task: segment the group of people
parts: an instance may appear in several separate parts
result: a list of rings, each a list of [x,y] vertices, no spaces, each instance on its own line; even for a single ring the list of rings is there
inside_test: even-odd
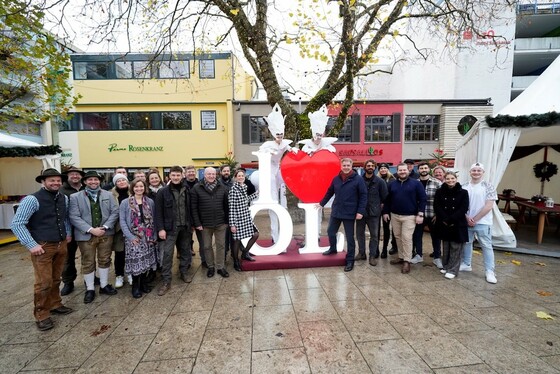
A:
[[[347,249],[345,271],[353,271],[354,261],[369,259],[369,265],[376,266],[378,257],[386,258],[389,253],[398,255],[389,263],[401,266],[401,273],[410,273],[411,265],[423,262],[423,230],[428,225],[433,249],[433,262],[448,280],[455,278],[460,271],[472,271],[471,262],[475,235],[483,252],[486,280],[491,284],[497,283],[491,237],[492,209],[497,199],[496,189],[493,185],[483,180],[484,166],[480,163],[473,164],[470,169],[470,181],[463,186],[458,181],[455,173],[437,165],[432,171],[427,162],[418,163],[418,173],[414,169],[414,162],[408,159],[397,165],[397,176],[392,175],[387,164],[380,164],[377,176],[375,172],[377,165],[374,160],[367,160],[364,164],[364,173],[361,177],[352,169],[352,159],[341,159],[341,171],[332,181],[328,190],[318,206],[323,207],[335,195],[328,227],[329,249],[322,255],[332,255],[337,253],[336,235],[340,225],[344,225],[347,241]],[[379,245],[381,222],[383,223],[383,246],[380,254]],[[365,234],[366,226],[370,236],[367,256]],[[392,235],[393,248],[388,251],[388,244]],[[356,253],[354,231],[358,242],[358,253]]]
[[[161,272],[162,281],[157,295],[164,296],[171,289],[173,254],[176,246],[181,280],[189,284],[192,279],[187,273],[193,259],[193,231],[198,239],[202,266],[207,268],[207,277],[213,277],[217,273],[223,277],[229,277],[225,264],[226,250],[231,248],[234,270],[242,271],[241,260],[255,261],[248,251],[258,238],[258,230],[251,220],[249,203],[258,196],[255,188],[246,178],[246,170],[240,167],[231,175],[230,166],[223,165],[218,178],[216,168],[205,168],[203,181],[197,180],[194,166],[169,168],[169,183],[164,184],[157,169],[135,172],[131,183],[125,167],[117,167],[110,183],[102,186],[103,177],[95,171],[86,171],[73,167],[62,173],[55,169],[45,169],[35,180],[43,186],[37,192],[22,199],[12,222],[12,230],[23,246],[29,249],[35,273],[34,296],[34,314],[38,330],[45,331],[54,327],[51,314],[69,314],[74,310],[62,304],[61,296],[73,293],[77,272],[75,262],[76,252],[80,249],[81,269],[85,286],[84,303],[92,303],[96,296],[95,286],[99,284],[99,294],[115,295],[127,279],[130,284],[133,298],[138,298],[152,290],[150,283],[155,279],[156,269]],[[112,257],[114,251],[115,287],[108,281]]]

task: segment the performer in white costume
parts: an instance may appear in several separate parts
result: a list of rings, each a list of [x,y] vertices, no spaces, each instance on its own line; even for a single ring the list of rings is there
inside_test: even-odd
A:
[[[302,150],[311,156],[315,152],[324,149],[334,153],[336,150],[332,144],[339,139],[332,137],[324,137],[325,128],[328,122],[328,111],[326,105],[323,105],[319,110],[308,114],[310,121],[310,125],[313,138],[311,139],[305,139],[298,142],[303,145]]]
[[[271,152],[271,186],[272,198],[286,209],[287,203],[285,193],[286,187],[282,178],[280,170],[280,162],[285,152],[290,151],[297,153],[299,149],[290,147],[292,141],[284,138],[285,125],[284,124],[285,116],[282,116],[282,112],[279,105],[275,104],[271,113],[265,119],[268,124],[268,128],[274,139],[273,141],[266,141],[260,146],[259,151]],[[269,209],[269,215],[271,223],[271,235],[274,242],[278,242],[278,236],[279,228],[278,219],[275,213]]]

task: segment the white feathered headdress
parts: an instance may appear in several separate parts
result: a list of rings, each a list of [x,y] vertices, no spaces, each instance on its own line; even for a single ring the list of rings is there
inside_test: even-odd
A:
[[[276,134],[284,134],[285,126],[284,122],[285,120],[285,116],[282,116],[282,112],[280,106],[276,103],[273,108],[271,113],[266,117],[265,117],[268,124],[268,128],[273,137],[276,138]]]
[[[323,105],[318,111],[307,114],[310,120],[310,125],[313,137],[315,140],[316,134],[324,134],[325,129],[328,122],[328,111],[326,105]]]

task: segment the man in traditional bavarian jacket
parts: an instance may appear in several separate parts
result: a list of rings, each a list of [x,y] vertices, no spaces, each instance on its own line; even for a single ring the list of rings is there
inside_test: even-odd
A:
[[[113,238],[115,231],[115,225],[119,217],[119,208],[116,200],[111,193],[100,188],[102,177],[96,171],[88,171],[82,179],[86,189],[70,196],[69,210],[71,223],[74,228],[75,238],[81,253],[82,272],[86,286],[86,292],[84,298],[84,303],[91,303],[95,298],[95,283],[96,257],[100,281],[100,294],[115,295],[117,291],[108,281],[111,259]]]
[[[68,198],[59,191],[63,183],[68,178],[54,169],[46,169],[42,174],[36,177],[37,183],[42,183],[43,187],[34,194],[26,196],[21,202],[13,219],[11,229],[18,239],[30,252],[35,274],[34,295],[34,314],[38,329],[42,331],[48,330],[54,327],[54,323],[50,317],[51,313],[58,314],[71,314],[72,309],[63,305],[59,291],[62,270],[67,256],[67,243],[71,240],[68,216]]]

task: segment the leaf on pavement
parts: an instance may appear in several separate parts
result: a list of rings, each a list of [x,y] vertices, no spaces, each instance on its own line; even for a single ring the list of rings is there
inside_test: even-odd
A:
[[[502,260],[496,260],[496,263],[499,264],[505,264],[506,262]]]
[[[511,264],[512,263],[515,265],[519,266],[521,265],[521,261],[515,260],[511,260]]]
[[[513,253],[511,252],[504,252],[505,255],[511,256]]]
[[[541,319],[551,320],[555,319],[552,316],[545,312],[539,311],[540,312],[536,312],[536,316]]]
[[[540,266],[546,266],[546,264],[542,262],[536,262],[534,263]]]
[[[473,253],[477,255],[481,255],[483,253],[479,250],[473,250]]]
[[[551,296],[554,294],[551,292],[542,290],[538,290],[537,293],[541,296]]]

